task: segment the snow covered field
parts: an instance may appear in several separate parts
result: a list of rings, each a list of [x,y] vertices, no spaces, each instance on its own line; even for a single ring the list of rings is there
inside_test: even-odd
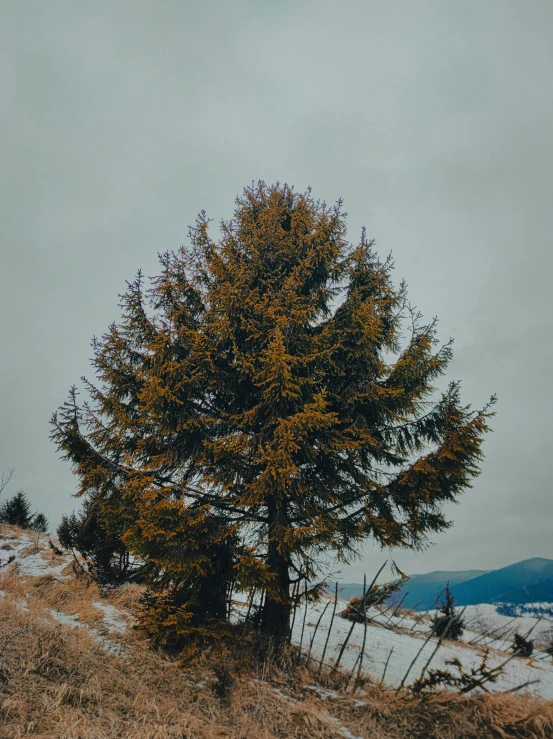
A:
[[[436,650],[438,640],[433,637],[428,640],[430,622],[428,617],[419,621],[420,616],[390,617],[375,609],[368,612],[379,625],[372,623],[367,626],[366,639],[362,670],[374,680],[398,688],[409,669],[404,685],[412,684],[425,669],[450,669],[455,675],[456,669],[447,663],[454,659],[458,659],[465,669],[479,666],[484,655],[484,646],[490,649],[488,664],[494,667],[507,661],[512,653],[509,648],[511,642],[486,636],[484,631],[493,626],[499,631],[508,623],[524,636],[539,619],[524,617],[514,620],[497,614],[494,606],[481,605],[467,608],[464,615],[469,624],[461,642],[445,642]],[[346,671],[358,670],[358,661],[364,638],[363,624],[353,624],[337,615],[348,605],[339,599],[330,632],[334,602],[332,598],[324,598],[319,603],[298,608],[294,622],[292,640],[295,645],[301,645],[304,652],[309,652],[315,662],[324,657],[324,662],[328,667],[334,664],[350,631],[351,635],[341,658],[340,667]],[[531,659],[513,658],[505,664],[504,672],[495,683],[487,683],[486,687],[491,693],[511,690],[530,682],[522,691],[536,693],[547,699],[553,699],[553,658],[538,652]],[[544,632],[553,627],[553,621],[543,619],[531,635],[532,639],[540,629]],[[238,612],[243,613],[245,606],[238,606]],[[473,645],[468,643],[478,639],[482,641]],[[486,628],[479,629],[480,624]]]
[[[405,684],[409,684],[419,677],[429,659],[436,649],[437,639],[433,638],[425,643],[429,630],[429,621],[419,622],[407,616],[400,624],[398,630],[392,630],[392,624],[386,624],[387,628],[371,624],[367,626],[366,644],[363,668],[374,680],[381,681],[388,661],[383,683],[395,687],[399,686],[411,664],[415,660]],[[505,671],[494,684],[488,683],[489,691],[499,692],[516,688],[524,683],[533,682],[526,688],[548,699],[553,699],[553,660],[549,657],[543,660],[541,655],[529,659],[513,658],[505,666]],[[456,657],[465,668],[475,667],[481,662],[484,652],[483,645],[491,642],[489,664],[495,666],[502,663],[510,656],[511,652],[497,649],[498,645],[508,649],[507,643],[484,638],[481,645],[470,646],[468,642],[479,636],[479,632],[467,630],[464,635],[463,642],[446,642],[439,647],[430,664],[429,668],[453,669],[446,663]],[[327,599],[319,603],[308,607],[302,640],[304,612],[302,607],[297,613],[293,631],[293,643],[298,645],[302,641],[302,648],[309,650],[319,616],[321,621],[313,642],[311,654],[321,659],[331,622],[333,603],[328,606],[323,614]],[[337,615],[347,604],[339,600],[324,659],[325,663],[332,665],[353,625]],[[363,641],[364,629],[363,624],[355,624],[341,661],[341,666],[347,670],[352,670],[357,661]],[[486,617],[486,622],[494,621],[500,627],[512,619],[498,615],[493,606],[476,606],[464,613],[467,619],[478,616],[477,609]],[[517,624],[519,633],[525,634],[537,620],[525,617]],[[379,616],[377,611],[373,611],[374,618],[384,623],[386,619]],[[391,621],[399,622],[399,618]],[[548,627],[553,625],[550,620]]]

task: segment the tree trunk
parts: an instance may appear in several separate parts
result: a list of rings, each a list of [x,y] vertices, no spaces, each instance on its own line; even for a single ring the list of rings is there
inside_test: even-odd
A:
[[[271,500],[268,506],[269,522],[267,563],[274,578],[272,584],[268,589],[263,610],[261,629],[264,634],[280,643],[284,642],[289,638],[290,632],[291,600],[290,595],[290,560],[288,554],[283,554],[279,546],[282,533],[282,528],[286,526],[286,517],[282,508],[277,505],[276,501]]]

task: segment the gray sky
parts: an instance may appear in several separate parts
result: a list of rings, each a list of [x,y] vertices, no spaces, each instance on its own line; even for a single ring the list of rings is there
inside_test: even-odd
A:
[[[17,467],[17,478],[6,493],[22,487],[53,523],[74,506],[72,474],[48,438],[50,416],[82,374],[90,374],[90,339],[118,318],[117,295],[140,266],[148,275],[157,272],[156,253],[186,243],[187,228],[201,208],[217,221],[232,214],[235,196],[252,180],[285,181],[330,203],[342,196],[353,241],[364,224],[382,254],[394,252],[397,278],[406,277],[411,300],[429,317],[440,317],[440,337],[457,339],[448,377],[462,379],[466,401],[478,407],[495,391],[499,396],[493,434],[487,435],[482,476],[449,512],[456,525],[424,553],[397,552],[397,561],[406,571],[500,567],[531,556],[553,557],[551,474],[552,331],[553,7],[551,0],[442,0],[248,1],[93,0],[0,0],[0,468]],[[381,552],[368,544],[364,559],[344,572],[345,579],[357,580],[384,560]]]

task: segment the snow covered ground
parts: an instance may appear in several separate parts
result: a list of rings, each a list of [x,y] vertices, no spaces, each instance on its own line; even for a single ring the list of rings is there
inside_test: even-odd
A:
[[[410,684],[420,676],[429,659],[436,649],[437,639],[433,637],[428,641],[429,625],[428,619],[417,624],[416,619],[409,617],[403,619],[397,630],[392,630],[392,624],[386,624],[387,628],[371,624],[367,626],[365,653],[362,670],[379,682],[384,674],[384,683],[394,687],[399,687],[410,665],[415,661],[404,684]],[[347,606],[343,601],[339,601],[330,636],[329,631],[332,614],[333,602],[325,608],[328,600],[324,599],[320,603],[308,606],[304,625],[304,608],[299,609],[294,623],[293,634],[293,643],[309,650],[317,622],[321,618],[311,649],[311,655],[321,659],[328,636],[328,643],[324,657],[325,663],[332,665],[337,658],[343,643],[352,627],[352,623],[336,615]],[[495,683],[487,686],[493,693],[516,688],[524,683],[533,682],[526,689],[535,692],[547,699],[553,699],[553,661],[550,657],[541,660],[541,656],[528,659],[514,658],[505,665],[504,672]],[[446,642],[439,647],[431,661],[429,668],[453,669],[447,662],[455,658],[466,668],[475,667],[481,662],[484,651],[481,645],[470,646],[467,642],[479,636],[478,631],[467,631],[462,642]],[[355,624],[341,660],[341,666],[347,670],[352,670],[358,659],[364,638],[364,628],[362,624]],[[491,644],[489,663],[493,667],[504,662],[511,655],[506,642],[500,642],[505,650],[499,651],[497,641]],[[478,606],[470,613],[468,607],[465,615],[468,619],[476,614],[476,608],[490,621],[497,617],[497,625],[502,626],[511,619],[497,615],[493,607]],[[520,618],[517,631],[522,634],[527,633],[538,619]],[[385,624],[385,618],[379,617],[375,611],[374,618]],[[401,619],[391,619],[397,623]],[[495,614],[493,618],[491,608]]]
[[[4,527],[4,536],[0,536],[0,572],[13,570],[23,579],[50,576],[60,582],[71,579],[74,575],[70,571],[71,558],[67,555],[55,556],[50,548],[47,535],[32,532],[14,534],[12,530],[9,534]],[[111,654],[119,654],[122,645],[112,639],[111,635],[122,634],[126,631],[130,615],[112,605],[97,601],[92,603],[93,607],[103,614],[96,628],[82,620],[78,613],[68,613],[55,609],[49,609],[48,616],[64,626],[85,628],[96,643]],[[18,599],[17,606],[28,611],[26,599]],[[0,601],[6,594],[0,589]]]
[[[68,557],[59,558],[55,562],[48,551],[47,537],[43,534],[33,533],[25,533],[18,536],[9,536],[0,537],[0,568],[8,566],[13,557],[13,563],[18,569],[19,574],[24,577],[33,577],[50,575],[63,579],[72,575],[62,576],[62,572],[70,562]]]
[[[489,645],[503,650],[507,642],[511,642],[514,632],[523,635],[533,629],[530,639],[534,641],[536,649],[550,642],[553,628],[553,617],[546,612],[545,604],[527,604],[520,615],[515,617],[502,615],[493,604],[481,604],[473,606],[467,606],[464,611],[464,619],[467,625],[467,631],[463,637],[463,641],[470,641],[479,635],[485,635],[477,642],[483,645]],[[526,613],[531,611],[539,605],[544,608],[540,618]],[[494,640],[494,636],[500,637]]]
[[[484,655],[484,645],[490,649],[488,664],[493,668],[511,658],[510,641],[492,639],[482,633],[492,626],[501,629],[512,619],[497,614],[494,606],[481,605],[467,608],[464,614],[467,621],[473,621],[473,631],[470,622],[461,642],[446,641],[437,649],[438,640],[433,637],[428,640],[430,625],[429,618],[406,616],[391,617],[374,609],[368,612],[378,624],[372,623],[367,626],[366,639],[362,670],[374,680],[396,688],[405,680],[404,685],[411,685],[426,669],[447,669],[456,674],[456,669],[447,663],[457,658],[466,670],[479,665]],[[324,598],[319,603],[298,609],[293,626],[292,642],[311,654],[315,662],[324,657],[324,664],[333,666],[350,631],[351,635],[341,658],[340,667],[346,671],[357,670],[364,637],[363,624],[354,624],[338,616],[348,603],[339,600],[330,632],[334,602],[332,598]],[[553,701],[553,659],[540,652],[529,659],[513,658],[505,664],[504,672],[495,682],[485,685],[492,692],[500,692],[514,689],[529,682],[522,692],[533,692]],[[538,622],[535,618],[523,617],[510,624],[523,636]],[[542,629],[552,628],[553,621],[544,621]],[[244,612],[245,606],[238,606],[237,615]],[[480,638],[481,642],[474,645],[468,643]],[[483,632],[477,628],[480,623],[485,624]]]

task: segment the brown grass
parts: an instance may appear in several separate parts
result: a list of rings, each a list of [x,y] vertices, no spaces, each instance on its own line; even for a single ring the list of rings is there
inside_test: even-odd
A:
[[[191,667],[179,668],[176,662],[157,652],[131,627],[125,634],[111,634],[102,626],[103,612],[92,605],[96,600],[131,612],[141,594],[137,586],[123,587],[106,595],[85,578],[62,580],[49,576],[22,580],[12,567],[0,571],[0,639],[0,739],[27,737],[59,739],[99,739],[118,737],[129,739],[210,739],[214,738],[255,739],[345,737],[345,729],[361,739],[515,739],[545,739],[553,736],[553,704],[516,694],[467,698],[445,695],[417,699],[367,684],[354,699],[340,687],[340,680],[321,679],[328,689],[324,696],[317,692],[317,679],[303,666],[276,667],[272,662],[259,665],[227,652],[229,670],[221,669],[221,662],[203,654]],[[79,628],[59,624],[51,617],[51,608],[69,615],[78,614]],[[122,647],[118,656],[108,653],[95,639],[99,633]]]

